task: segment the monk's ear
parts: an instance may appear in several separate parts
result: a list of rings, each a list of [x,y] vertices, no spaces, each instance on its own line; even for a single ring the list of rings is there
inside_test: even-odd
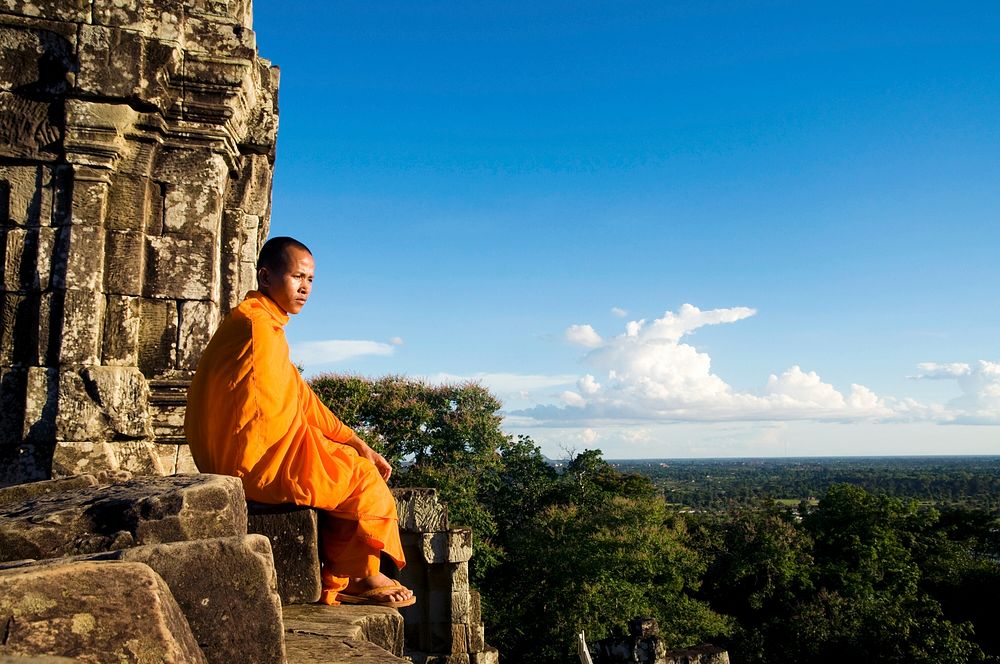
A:
[[[265,266],[258,269],[257,274],[257,281],[258,287],[265,287],[270,285],[270,273],[269,269]]]

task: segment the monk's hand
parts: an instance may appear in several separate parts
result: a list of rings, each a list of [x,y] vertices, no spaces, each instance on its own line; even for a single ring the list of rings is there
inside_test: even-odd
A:
[[[391,475],[392,471],[392,468],[388,461],[381,455],[373,450],[369,446],[368,450],[370,453],[369,460],[373,463],[383,479],[387,481]]]
[[[388,461],[381,455],[374,450],[362,439],[355,433],[351,439],[346,443],[355,449],[359,456],[369,460],[375,467],[384,480],[388,481],[392,472],[392,468]]]

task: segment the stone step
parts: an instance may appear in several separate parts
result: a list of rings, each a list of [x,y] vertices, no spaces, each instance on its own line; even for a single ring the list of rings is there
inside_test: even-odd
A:
[[[286,605],[283,610],[286,655],[288,664],[343,664],[347,662],[354,664],[409,662],[401,657],[403,650],[403,621],[399,613],[392,608],[364,606],[329,606],[318,604]]]

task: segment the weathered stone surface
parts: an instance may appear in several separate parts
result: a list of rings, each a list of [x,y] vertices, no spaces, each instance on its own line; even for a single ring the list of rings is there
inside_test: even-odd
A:
[[[202,351],[207,345],[219,322],[219,306],[213,301],[184,301],[180,303],[179,324],[179,345],[177,351],[177,369],[182,370],[194,371],[201,356]]]
[[[102,351],[104,363],[111,366],[136,366],[138,361],[138,352],[140,329],[142,321],[141,312],[141,300],[136,297],[109,295],[107,301]]]
[[[369,642],[303,633],[293,632],[286,635],[286,645],[289,663],[302,664],[335,664],[343,662],[354,664],[412,664],[411,660],[398,657]]]
[[[148,236],[144,293],[146,297],[177,300],[210,300],[218,296],[216,282],[215,266],[216,244],[212,234],[183,236]]]
[[[5,618],[5,632],[0,652],[5,655],[61,655],[85,662],[137,661],[191,663],[205,662],[184,617],[163,580],[146,565],[131,563],[73,562],[60,565],[48,565],[38,568],[24,567],[0,571],[0,615]]]
[[[144,399],[110,405],[85,392],[94,385],[87,372],[111,367],[139,369],[141,381],[171,379],[192,370],[217,321],[253,283],[252,261],[267,232],[277,119],[277,70],[257,56],[249,0],[171,0],[129,3],[118,0],[2,0],[0,10],[0,291],[0,459],[5,479],[36,478],[55,457],[63,472],[83,464],[150,472],[193,467],[179,446],[170,460],[148,446],[153,405]]]
[[[320,574],[318,523],[316,511],[307,507],[291,505],[267,505],[250,502],[248,506],[248,532],[264,535],[270,540],[277,575],[278,593],[283,604],[306,603],[317,602],[323,589]]]
[[[115,443],[97,442],[57,442],[52,454],[51,471],[53,477],[66,477],[86,473],[115,473],[124,471],[136,475],[164,475],[156,450],[155,444],[146,440],[131,441],[123,440]]]
[[[62,308],[63,316],[63,329],[60,358],[63,363],[77,365],[97,365],[101,340],[101,322],[104,312],[105,298],[98,292],[72,288],[64,291],[63,296],[64,300]]]
[[[0,505],[23,502],[46,495],[84,488],[96,487],[100,484],[96,476],[90,475],[78,475],[72,477],[14,485],[6,488],[0,488]]]
[[[164,580],[181,609],[197,642],[209,663],[230,664],[237,662],[252,664],[282,663],[285,657],[281,605],[276,589],[275,573],[268,538],[258,535],[251,535],[141,546],[98,556],[107,559],[146,564]]]
[[[285,629],[287,633],[320,635],[340,639],[348,639],[373,643],[388,652],[401,657],[403,650],[403,619],[396,610],[385,607],[361,606],[330,606],[317,604],[284,606],[283,612]],[[289,652],[289,661],[293,661]]]
[[[117,231],[107,231],[106,266],[104,285],[105,292],[110,295],[119,295],[140,296],[142,291],[141,275],[145,272],[145,237],[144,233],[125,230]]]
[[[84,489],[45,496],[19,503],[0,506],[0,560],[38,559],[121,549],[137,545],[240,535],[246,534],[246,514],[242,485],[237,478],[213,475],[147,477],[109,486]]]
[[[447,508],[438,501],[436,490],[432,489],[409,489],[394,489],[393,494],[396,501],[400,529],[404,531],[419,532],[432,532],[448,530],[448,523]]]
[[[71,664],[77,660],[64,657],[44,655],[37,655],[15,656],[0,655],[0,664]]]
[[[499,652],[494,648],[487,646],[484,650],[470,654],[470,660],[471,664],[499,664]]]
[[[145,376],[150,377],[160,375],[174,368],[176,361],[178,318],[176,302],[165,300],[143,299],[139,302],[142,320],[139,338],[139,355],[138,366]]]
[[[138,439],[149,437],[152,433],[148,408],[149,392],[147,382],[139,370],[133,367],[105,367],[92,366],[79,372],[67,371],[60,375],[58,413],[56,421],[58,440],[70,441]]]
[[[408,653],[412,660],[416,664],[468,664],[472,661],[469,653],[438,654],[420,653]]]
[[[472,530],[467,528],[460,528],[441,532],[421,533],[421,551],[424,561],[431,564],[442,563],[455,563],[468,561],[472,555]]]

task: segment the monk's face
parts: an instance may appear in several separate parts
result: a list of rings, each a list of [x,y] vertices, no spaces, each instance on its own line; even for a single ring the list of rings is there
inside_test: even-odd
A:
[[[265,267],[258,272],[259,289],[289,314],[296,314],[303,308],[310,294],[314,277],[315,263],[310,252],[294,247],[287,247],[285,251],[285,259],[283,268],[273,270]]]

